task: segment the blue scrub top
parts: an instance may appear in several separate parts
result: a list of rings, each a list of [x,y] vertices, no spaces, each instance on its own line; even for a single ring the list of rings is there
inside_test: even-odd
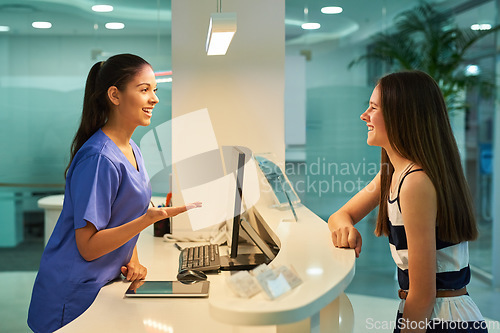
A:
[[[74,230],[86,226],[87,221],[95,225],[97,230],[114,228],[137,218],[146,213],[151,199],[151,188],[140,150],[134,142],[130,141],[138,166],[139,171],[130,163],[118,147],[102,130],[98,130],[81,148],[75,156],[67,173],[63,209],[42,256],[39,270],[34,285],[27,323],[34,332],[51,332],[65,325],[80,315],[91,305],[102,286],[121,275],[120,267],[129,263],[138,238],[138,235],[119,248],[99,258],[89,262],[80,255],[76,243]]]

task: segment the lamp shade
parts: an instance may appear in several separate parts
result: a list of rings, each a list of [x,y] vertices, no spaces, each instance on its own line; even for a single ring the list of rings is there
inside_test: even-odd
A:
[[[236,31],[237,24],[236,23],[236,13],[213,13],[211,14],[206,44],[206,49],[207,55],[225,55],[234,35]]]

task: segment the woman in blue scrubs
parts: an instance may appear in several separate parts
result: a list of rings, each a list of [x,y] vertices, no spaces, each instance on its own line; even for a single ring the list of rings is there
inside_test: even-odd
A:
[[[141,58],[130,54],[121,54],[95,64],[90,70],[86,84],[81,123],[71,146],[71,160],[66,171],[65,197],[61,214],[42,256],[39,272],[35,280],[27,323],[34,332],[52,332],[72,321],[84,312],[93,302],[101,287],[123,274],[130,281],[145,279],[148,270],[139,263],[136,246],[139,233],[146,227],[159,220],[174,216],[191,208],[200,207],[200,202],[180,207],[148,208],[151,198],[151,189],[140,150],[131,139],[134,130],[139,126],[146,126],[150,124],[153,109],[158,102],[155,76],[151,65]]]

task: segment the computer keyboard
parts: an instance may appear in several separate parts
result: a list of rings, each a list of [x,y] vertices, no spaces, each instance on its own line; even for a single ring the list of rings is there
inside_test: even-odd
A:
[[[201,271],[211,271],[220,269],[220,261],[219,248],[218,244],[210,244],[208,245],[202,245],[193,247],[189,247],[182,249],[179,258],[179,271],[186,269],[193,269]]]

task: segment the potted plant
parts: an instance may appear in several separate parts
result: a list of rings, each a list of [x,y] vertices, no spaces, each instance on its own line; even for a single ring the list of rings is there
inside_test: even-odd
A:
[[[489,30],[481,30],[461,29],[455,24],[453,16],[446,12],[441,12],[435,9],[427,2],[422,2],[417,7],[403,12],[396,17],[393,32],[385,32],[375,35],[373,43],[369,47],[368,52],[350,63],[349,67],[370,59],[377,60],[386,65],[387,72],[416,69],[426,72],[437,81],[443,93],[449,111],[465,110],[464,92],[467,87],[473,86],[480,87],[483,94],[491,94],[494,88],[493,77],[485,73],[474,75],[467,75],[465,70],[466,58],[466,52],[480,39],[498,30],[500,26],[493,27]]]

